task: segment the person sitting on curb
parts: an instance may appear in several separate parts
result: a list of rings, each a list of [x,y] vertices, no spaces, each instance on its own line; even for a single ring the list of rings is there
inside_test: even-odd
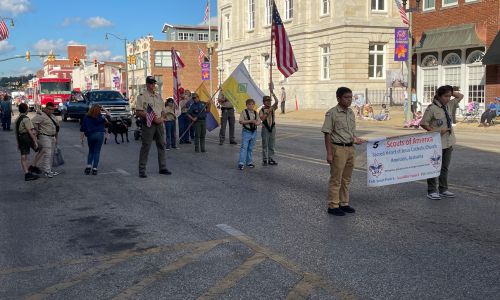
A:
[[[380,113],[374,117],[375,120],[380,121],[386,121],[390,119],[389,110],[386,106],[386,104],[382,104],[382,109]]]

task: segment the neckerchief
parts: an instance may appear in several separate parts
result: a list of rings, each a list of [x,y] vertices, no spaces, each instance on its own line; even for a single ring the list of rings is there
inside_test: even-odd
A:
[[[452,121],[447,109],[447,106],[440,103],[439,102],[437,103],[435,102],[433,103],[439,107],[438,103],[439,103],[440,104],[442,109],[444,110],[447,121],[447,125],[448,129],[451,129],[452,127]]]

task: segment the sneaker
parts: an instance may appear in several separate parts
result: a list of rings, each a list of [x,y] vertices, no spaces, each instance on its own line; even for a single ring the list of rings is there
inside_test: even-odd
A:
[[[230,144],[232,145],[236,145],[239,144],[235,141],[231,141]]]
[[[238,168],[239,170],[243,170],[244,169],[244,165],[240,164],[239,163]]]
[[[25,181],[30,181],[38,179],[40,177],[37,175],[35,175],[29,172],[30,173],[26,173],[25,176]]]
[[[345,212],[348,213],[355,213],[356,210],[352,207],[351,208],[348,204],[347,206],[340,206],[340,209]]]
[[[171,148],[166,148],[167,151],[171,150]]]
[[[263,166],[267,166],[268,165],[268,161],[266,160],[264,160],[262,164]]]
[[[205,153],[208,152],[204,149],[200,151],[203,153]]]
[[[345,214],[345,213],[342,209],[338,208],[328,208],[328,213],[331,214],[338,216],[344,216]]]
[[[268,164],[271,165],[278,165],[278,163],[272,159],[269,159],[269,160]]]
[[[427,196],[427,198],[431,199],[432,200],[441,200],[441,197],[439,193],[435,192],[431,193],[430,192]]]
[[[91,171],[91,169],[92,168],[89,167],[85,168],[84,173],[85,175],[89,175]]]
[[[139,175],[140,178],[147,178],[148,177],[145,172],[140,172]]]
[[[455,198],[456,196],[455,194],[449,191],[445,191],[438,194],[442,197],[449,198]]]
[[[92,175],[97,175],[98,171],[96,168],[93,168],[92,171]]]
[[[255,165],[251,163],[246,165],[248,166],[246,167],[250,168],[254,168],[255,166]]]
[[[54,171],[49,172],[53,175],[51,176],[56,176],[60,174],[59,172],[55,171]]]
[[[42,173],[40,169],[38,167],[30,165],[28,169],[29,172],[31,173],[40,174]]]
[[[160,170],[159,173],[159,174],[166,175],[171,175],[172,173],[167,169],[162,169],[164,170]]]
[[[53,178],[54,177],[51,172],[44,172],[44,176],[47,178]]]
[[[221,141],[220,140],[219,145],[223,145],[223,143],[225,142]]]

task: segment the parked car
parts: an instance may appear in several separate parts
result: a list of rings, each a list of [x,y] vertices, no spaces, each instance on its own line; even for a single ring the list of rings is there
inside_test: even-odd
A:
[[[74,90],[68,102],[62,103],[61,112],[63,121],[67,121],[68,118],[70,118],[82,120],[92,105],[96,103],[100,105],[104,109],[110,111],[112,121],[120,119],[127,123],[129,127],[132,122],[132,113],[128,101],[124,98],[120,92],[109,90],[93,90],[83,94]]]

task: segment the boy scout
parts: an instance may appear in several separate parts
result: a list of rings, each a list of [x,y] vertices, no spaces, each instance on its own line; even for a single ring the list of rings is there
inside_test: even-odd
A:
[[[33,124],[27,115],[28,105],[24,103],[20,103],[19,108],[20,116],[16,119],[15,124],[17,143],[18,148],[21,154],[21,165],[23,170],[25,174],[25,181],[35,180],[40,177],[36,175],[29,170],[34,168],[31,166],[29,167],[27,162],[29,153],[30,153],[30,148],[37,149],[38,147],[36,136],[35,137]]]
[[[274,151],[276,130],[275,127],[275,112],[278,106],[278,101],[273,92],[272,94],[276,102],[271,106],[271,99],[268,95],[263,97],[263,105],[259,112],[259,117],[263,125],[261,131],[262,142],[263,164],[264,166],[271,165],[277,165],[277,162],[273,160]]]
[[[146,91],[137,97],[136,108],[136,115],[137,115],[145,120],[147,116],[146,112],[149,105],[156,115],[149,128],[145,123],[142,127],[142,146],[140,151],[139,164],[139,178],[147,178],[146,171],[146,167],[150,148],[153,141],[153,139],[156,143],[158,155],[159,173],[165,175],[170,175],[171,173],[166,167],[165,142],[165,132],[163,124],[166,118],[164,103],[159,94],[155,92],[155,87],[156,81],[153,76],[148,76],[146,79]]]
[[[52,170],[52,158],[55,146],[57,142],[57,135],[59,130],[59,126],[57,120],[55,120],[52,114],[54,109],[53,102],[48,102],[45,108],[32,119],[32,123],[33,123],[38,135],[38,145],[40,146],[40,150],[35,157],[34,164],[35,168],[37,166],[39,161],[43,159],[42,163],[42,167],[45,177],[50,178],[60,174],[57,172]]]
[[[355,209],[349,206],[349,187],[354,166],[355,156],[355,149],[352,144],[363,144],[365,141],[355,136],[354,132],[356,128],[354,112],[349,108],[352,102],[352,91],[346,87],[341,87],[337,89],[336,94],[338,105],[332,108],[326,113],[324,123],[322,128],[327,154],[327,161],[330,165],[330,177],[328,191],[328,213],[338,216],[342,216],[346,213],[354,213]]]
[[[428,192],[427,197],[433,200],[440,200],[441,197],[454,198],[455,194],[449,191],[447,179],[448,175],[448,168],[451,161],[452,147],[456,142],[452,124],[451,108],[457,106],[464,96],[451,86],[447,85],[438,88],[434,97],[432,104],[427,107],[420,124],[421,127],[428,131],[435,131],[440,132],[442,145],[442,162],[440,174],[439,178],[431,178],[427,179]],[[455,98],[450,100],[451,96]]]
[[[235,117],[234,113],[235,113],[234,107],[230,101],[226,98],[222,91],[218,94],[218,103],[220,106],[222,114],[221,117],[221,125],[219,133],[219,145],[223,145],[225,139],[226,127],[229,122],[229,130],[230,144],[234,145],[238,143],[235,140]]]
[[[256,111],[254,110],[255,102],[253,99],[246,99],[246,106],[247,108],[240,113],[239,123],[242,125],[242,134],[240,152],[238,166],[238,170],[243,170],[245,165],[250,168],[254,168],[253,159],[253,147],[256,141],[256,134],[257,126],[260,125],[261,121],[258,117]]]
[[[195,130],[195,152],[199,152],[201,147],[201,152],[206,152],[205,146],[206,126],[206,119],[207,113],[210,109],[211,102],[207,103],[201,102],[199,96],[193,92],[193,97],[194,103],[190,107],[187,115],[191,120],[193,122],[193,126]]]

